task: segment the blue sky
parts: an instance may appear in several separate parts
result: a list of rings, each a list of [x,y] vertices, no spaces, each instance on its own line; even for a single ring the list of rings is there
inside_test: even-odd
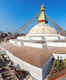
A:
[[[0,0],[0,30],[7,32],[10,31],[10,32],[14,32],[25,23],[28,21],[34,16],[38,13],[40,12],[40,8],[42,3],[43,3],[44,0]],[[58,24],[65,30],[66,30],[66,0],[47,0],[48,6],[48,15],[52,18],[54,22]]]

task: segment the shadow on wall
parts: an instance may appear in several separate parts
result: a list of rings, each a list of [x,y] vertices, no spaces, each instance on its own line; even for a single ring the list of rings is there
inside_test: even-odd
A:
[[[44,65],[42,72],[42,80],[46,80],[45,79],[50,72],[54,61],[54,57],[52,56],[51,56],[47,63]]]

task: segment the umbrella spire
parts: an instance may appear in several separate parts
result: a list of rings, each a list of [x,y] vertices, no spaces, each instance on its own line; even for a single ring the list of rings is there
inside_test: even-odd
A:
[[[48,21],[46,19],[45,10],[45,6],[43,4],[41,7],[41,11],[38,21],[38,23],[47,23]]]

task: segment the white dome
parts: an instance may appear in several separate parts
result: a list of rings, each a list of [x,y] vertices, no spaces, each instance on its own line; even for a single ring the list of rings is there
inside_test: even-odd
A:
[[[48,24],[38,23],[40,24],[35,25],[30,31],[28,34],[56,34],[56,30],[53,28]]]

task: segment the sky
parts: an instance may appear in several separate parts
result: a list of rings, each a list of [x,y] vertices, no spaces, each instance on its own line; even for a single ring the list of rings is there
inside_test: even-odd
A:
[[[36,14],[40,12],[40,8],[43,3],[44,3],[44,0],[5,0],[0,0],[0,31],[10,32],[14,32],[20,27],[36,15]],[[46,0],[45,1],[47,1],[47,5],[46,6],[48,13],[48,15],[52,18],[54,22],[58,24],[65,30],[66,30],[66,0]]]

